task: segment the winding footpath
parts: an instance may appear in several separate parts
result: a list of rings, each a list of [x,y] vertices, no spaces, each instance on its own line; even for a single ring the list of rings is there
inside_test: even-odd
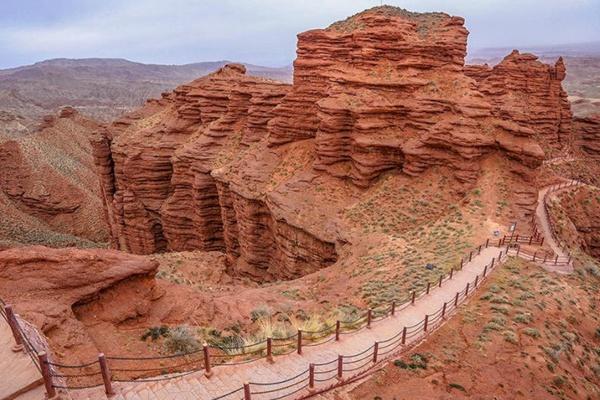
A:
[[[387,339],[401,335],[403,327],[416,325],[420,328],[425,315],[438,315],[436,324],[430,327],[429,332],[442,324],[445,318],[440,318],[440,310],[443,304],[453,304],[459,292],[466,296],[465,287],[485,275],[490,269],[490,263],[493,258],[498,265],[498,256],[506,247],[489,246],[474,254],[470,262],[466,262],[461,270],[454,272],[452,279],[446,279],[440,287],[432,288],[429,294],[424,294],[417,298],[413,305],[408,304],[397,309],[395,315],[372,322],[371,327],[342,335],[339,341],[331,340],[313,347],[304,344],[302,355],[294,353],[275,357],[273,363],[263,359],[243,364],[214,366],[210,378],[201,371],[175,378],[150,382],[112,382],[115,393],[110,399],[162,400],[171,399],[235,400],[244,399],[244,383],[252,381],[252,400],[273,400],[281,398],[301,398],[312,393],[303,382],[307,377],[310,363],[319,365],[320,371],[314,386],[316,393],[338,383],[335,379],[338,355],[348,356],[347,360],[358,360],[356,369],[349,368],[348,376],[366,371],[384,364],[383,355],[390,358],[423,340],[426,333],[408,337],[402,346],[389,346],[379,360],[372,360],[374,342],[386,343]],[[543,188],[539,193],[536,215],[539,229],[543,235],[546,243],[558,256],[565,257],[564,252],[554,240],[544,205],[546,195],[553,187]],[[103,386],[89,389],[75,390],[61,394],[61,398],[79,400],[98,400],[106,397]],[[550,266],[557,272],[567,273],[572,266]],[[11,366],[0,365],[0,374]],[[8,346],[3,342],[2,347]]]
[[[213,368],[213,375],[208,379],[202,371],[179,378],[153,383],[115,383],[116,394],[113,399],[146,399],[150,400],[169,399],[212,399],[240,388],[244,382],[275,382],[282,381],[306,371],[310,363],[323,363],[337,358],[339,354],[345,355],[354,354],[370,347],[377,341],[382,341],[398,334],[404,326],[411,326],[423,320],[425,314],[432,314],[439,310],[444,302],[452,303],[456,293],[464,290],[467,282],[473,282],[476,276],[482,274],[485,267],[493,258],[497,258],[501,248],[491,246],[484,249],[460,270],[453,275],[453,279],[445,281],[442,287],[433,289],[428,295],[424,295],[416,300],[415,304],[398,311],[395,316],[386,318],[373,323],[370,329],[366,328],[343,336],[340,341],[334,341],[313,347],[303,347],[303,355],[293,354],[275,357],[275,362],[271,363],[263,359],[246,364],[233,366],[224,365]],[[104,395],[103,388],[72,392],[74,399],[98,399]],[[275,399],[278,393],[272,394],[252,395],[252,399]],[[241,391],[223,399],[239,399],[244,396]],[[406,345],[412,344],[408,339]]]

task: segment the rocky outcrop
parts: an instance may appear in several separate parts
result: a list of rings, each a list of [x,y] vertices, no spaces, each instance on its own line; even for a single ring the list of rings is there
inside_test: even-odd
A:
[[[0,251],[0,296],[4,301],[13,305],[15,309],[22,317],[31,322],[47,336],[54,352],[62,362],[78,363],[94,358],[98,352],[94,347],[83,326],[77,319],[73,309],[94,300],[102,293],[118,285],[128,285],[127,290],[120,290],[118,298],[110,303],[110,312],[115,323],[143,315],[148,309],[150,303],[160,297],[161,293],[155,286],[153,277],[156,271],[158,264],[143,257],[110,250],[53,249],[41,246],[34,246]],[[63,354],[63,349],[69,349],[68,354]]]
[[[246,76],[244,66],[232,64],[213,74],[178,88],[171,94],[164,94],[162,100],[150,103],[139,115],[147,117],[153,113],[151,107],[158,107],[161,118],[155,125],[138,129],[134,115],[118,122],[107,132],[99,132],[93,142],[96,164],[98,169],[114,246],[131,252],[145,254],[159,251],[212,250],[225,251],[236,272],[264,279],[291,278],[330,264],[336,259],[332,243],[326,243],[299,227],[288,227],[284,218],[274,219],[261,194],[249,196],[230,190],[227,181],[217,181],[212,173],[265,139],[272,110],[287,93],[290,85]],[[286,234],[296,230],[310,249],[301,254],[292,255]]]
[[[566,143],[570,136],[572,120],[572,115],[566,93],[563,89],[561,84],[566,74],[566,68],[562,58],[558,59],[553,67],[539,61],[537,56],[530,54],[522,54],[515,50],[493,68],[485,67],[473,67],[465,69],[465,74],[477,80],[478,88],[490,101],[493,107],[492,114],[498,119],[512,121],[512,125],[503,125],[501,128],[511,134],[520,137],[527,137],[536,136],[544,140],[552,147],[558,148]]]
[[[569,191],[565,191],[557,195],[557,200],[550,203],[550,214],[553,226],[559,238],[567,242],[570,248],[580,248],[593,257],[600,260],[600,190],[590,186],[583,186]]]
[[[595,116],[583,117],[578,117],[574,118],[574,131],[578,147],[590,156],[600,156],[600,115],[593,115]]]
[[[531,214],[537,197],[535,177],[547,150],[561,146],[570,128],[571,115],[561,83],[565,72],[561,59],[553,67],[539,62],[535,56],[513,52],[498,66],[464,66],[467,34],[462,18],[440,13],[414,13],[387,6],[371,9],[328,27],[299,34],[293,86],[247,76],[242,65],[230,64],[215,73],[182,86],[115,123],[95,141],[95,153],[115,247],[138,253],[191,250],[221,251],[226,253],[230,271],[264,280],[293,278],[332,264],[337,258],[336,245],[349,240],[339,229],[334,216],[370,189],[383,174],[393,171],[414,177],[439,168],[449,171],[459,193],[476,183],[487,160],[499,160],[510,179],[521,182],[516,206],[521,217]],[[327,196],[332,187],[344,194]]]

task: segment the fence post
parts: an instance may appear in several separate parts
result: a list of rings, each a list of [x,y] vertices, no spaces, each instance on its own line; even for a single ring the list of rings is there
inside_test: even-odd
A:
[[[463,264],[464,262],[462,258],[461,257],[460,270],[464,269],[463,268]]]
[[[485,265],[484,268],[483,273],[483,277],[485,277],[487,273],[487,271],[488,265]]]
[[[407,333],[407,329],[406,325],[403,329],[402,334],[402,339],[401,344],[405,346]]]
[[[426,293],[427,294],[429,294],[430,290],[430,286],[431,286],[430,282],[427,282]]]
[[[413,305],[415,304],[416,292],[417,291],[413,291],[412,294],[411,304]]]
[[[337,370],[337,378],[338,380],[342,380],[343,376],[343,357],[342,355],[338,355]]]
[[[547,258],[547,254],[544,254],[543,264],[544,263],[546,263]]]
[[[47,355],[45,352],[38,353],[38,358],[44,383],[47,396],[48,400],[54,399],[58,398],[54,387],[52,381],[52,377],[50,372],[50,368],[48,364],[48,360]]]
[[[495,259],[496,258],[492,258],[491,265],[492,269],[494,267]]]
[[[273,363],[274,361],[274,359],[272,353],[272,339],[271,337],[267,337],[267,355],[266,357],[268,362]]]
[[[339,320],[336,321],[335,339],[337,341],[339,341],[340,337],[340,326],[341,324]]]
[[[519,238],[519,234],[517,234],[515,238],[515,242],[518,243]]]
[[[446,310],[447,306],[447,303],[445,302],[443,303],[442,314],[442,318],[445,319]]]
[[[540,242],[540,246],[542,246],[544,242],[544,237],[542,237]]]
[[[569,264],[570,263],[572,259],[572,255],[569,253],[567,264]]]
[[[106,395],[110,397],[115,394],[112,388],[110,371],[108,367],[104,353],[99,353],[98,357],[98,361],[100,366],[101,373],[105,389]]]
[[[501,262],[502,252],[501,250],[498,257],[498,262]]]
[[[481,244],[478,248],[478,254],[482,253],[481,252],[482,245],[481,247]]]
[[[391,308],[391,315],[394,316],[395,314],[395,308],[396,304],[395,301],[396,300],[392,301]]]
[[[424,320],[424,332],[426,332],[428,327],[428,322],[429,316],[430,315],[426,314]]]
[[[479,275],[477,275],[474,282],[474,287],[476,288],[478,283],[479,277]]]
[[[12,332],[15,341],[15,345],[11,348],[13,352],[18,352],[24,350],[24,341],[22,337],[18,326],[18,322],[15,315],[11,305],[6,304],[4,308],[7,320]]]
[[[203,344],[204,364],[205,370],[204,375],[209,379],[212,375],[210,359],[209,348],[208,344],[205,341]]]
[[[529,243],[527,244],[531,245],[532,244],[533,236],[531,236],[529,240]]]
[[[470,283],[469,285],[469,282],[467,282],[465,292],[465,298],[468,297],[469,287]]]
[[[518,258],[520,251],[520,245],[517,245],[516,255]]]
[[[473,253],[472,250],[469,254],[469,262],[473,261],[472,260],[472,255]]]
[[[485,247],[488,248],[489,244],[489,239],[490,238],[486,239]]]
[[[302,330],[298,330],[297,341],[297,354],[301,355],[302,353]]]
[[[453,274],[454,268],[452,267],[450,271],[450,279],[454,278],[453,277]]]
[[[371,329],[372,314],[372,310],[370,307],[367,311],[367,328]]]
[[[373,363],[377,363],[378,353],[378,349],[379,343],[376,341],[374,344],[373,362]]]
[[[496,247],[500,247],[502,242],[502,239],[499,238],[498,241],[498,246]]]
[[[457,292],[455,298],[454,302],[454,306],[457,307],[458,305],[459,296],[459,292]]]
[[[556,255],[554,263],[554,265],[557,265],[558,257],[558,255]]]
[[[440,287],[441,289],[443,279],[443,275],[440,275],[438,287]]]
[[[315,367],[313,363],[310,363],[309,366],[309,388],[308,386],[309,391],[310,391],[314,390],[314,386],[315,380],[314,381],[315,373]]]
[[[537,251],[535,251],[533,255],[533,262],[537,261],[536,260]]]
[[[251,395],[250,386],[249,382],[246,382],[242,385],[244,385],[244,400],[251,400]]]

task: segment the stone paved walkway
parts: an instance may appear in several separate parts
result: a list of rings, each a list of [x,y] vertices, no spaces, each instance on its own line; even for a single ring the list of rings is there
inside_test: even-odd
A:
[[[550,247],[554,253],[560,257],[568,258],[568,255],[555,240],[552,231],[550,224],[549,217],[544,206],[546,194],[549,193],[549,198],[551,198],[557,194],[564,191],[571,190],[577,186],[568,186],[557,190],[553,190],[556,185],[551,186],[548,186],[539,191],[538,198],[538,202],[536,210],[536,218],[538,227],[541,231],[546,246]],[[543,267],[554,272],[565,274],[573,272],[573,264],[555,266],[548,264],[550,265],[543,265]]]
[[[270,363],[265,360],[260,360],[246,364],[234,366],[221,366],[213,368],[214,375],[209,379],[201,372],[170,380],[150,383],[115,383],[114,387],[117,393],[114,399],[142,399],[146,400],[171,399],[211,399],[242,387],[244,382],[273,382],[287,379],[300,373],[308,368],[309,363],[321,363],[336,359],[339,354],[345,355],[354,354],[373,345],[374,342],[384,340],[397,334],[406,326],[413,325],[423,320],[425,314],[432,314],[439,310],[444,302],[451,302],[458,291],[464,290],[467,283],[474,280],[500,251],[499,247],[490,247],[482,250],[481,254],[474,256],[472,262],[466,264],[462,270],[455,273],[452,280],[445,281],[441,288],[432,289],[431,293],[418,298],[414,306],[409,306],[396,312],[396,315],[373,323],[371,329],[363,329],[357,332],[344,335],[339,342],[334,341],[314,347],[304,347],[302,355],[292,354],[285,356],[275,357],[275,363]],[[103,388],[72,392],[73,399],[98,399],[103,397]],[[252,399],[272,399],[275,395],[264,395],[262,396],[253,396]],[[243,393],[239,392],[227,399],[242,399]]]
[[[43,395],[37,399],[43,399],[44,392],[40,391],[39,387],[42,383],[40,374],[32,360],[24,351],[14,352],[12,349],[15,344],[10,327],[4,318],[0,315],[0,400],[26,397],[17,397],[20,393],[24,396],[28,392],[37,388],[38,392]]]

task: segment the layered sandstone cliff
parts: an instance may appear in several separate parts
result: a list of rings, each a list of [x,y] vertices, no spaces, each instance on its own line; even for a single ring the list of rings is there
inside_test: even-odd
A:
[[[94,151],[114,247],[137,253],[201,249],[226,252],[231,271],[265,280],[294,278],[336,262],[340,244],[353,239],[350,233],[340,228],[339,214],[366,195],[386,172],[416,177],[438,168],[448,172],[453,191],[463,193],[477,182],[488,158],[497,160],[519,187],[515,209],[521,218],[530,214],[536,199],[535,177],[547,150],[559,147],[570,128],[571,115],[561,83],[565,69],[560,59],[553,67],[541,63],[532,55],[512,53],[497,67],[464,67],[467,32],[463,19],[440,13],[420,14],[385,6],[368,10],[325,28],[299,34],[293,86],[247,76],[242,65],[228,65],[213,74],[177,88],[117,122],[94,140]]]
[[[593,115],[595,116],[583,117],[578,117],[574,119],[574,129],[578,146],[588,155],[597,157],[600,156],[600,115]]]

